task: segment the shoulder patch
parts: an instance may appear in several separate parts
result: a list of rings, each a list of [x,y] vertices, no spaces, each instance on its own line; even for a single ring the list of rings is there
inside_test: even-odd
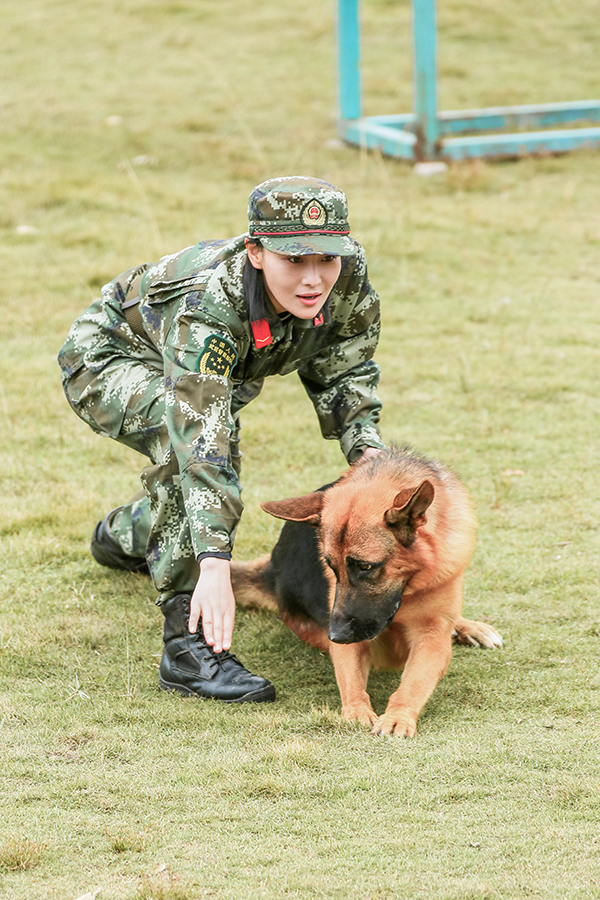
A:
[[[216,375],[228,378],[237,361],[238,357],[236,349],[227,339],[220,335],[216,334],[211,334],[206,339],[197,363],[197,369],[200,374],[207,375]]]

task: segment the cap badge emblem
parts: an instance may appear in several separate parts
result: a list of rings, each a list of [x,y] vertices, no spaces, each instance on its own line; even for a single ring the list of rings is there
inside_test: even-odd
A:
[[[300,217],[301,222],[305,227],[310,229],[319,228],[325,225],[327,221],[327,213],[322,203],[317,199],[311,199],[303,208]]]

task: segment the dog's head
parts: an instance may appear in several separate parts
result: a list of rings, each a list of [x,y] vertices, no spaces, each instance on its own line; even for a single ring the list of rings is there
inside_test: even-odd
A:
[[[335,598],[330,616],[329,639],[337,643],[351,643],[374,638],[390,624],[400,607],[403,590],[409,578],[419,567],[419,531],[426,523],[426,512],[434,498],[434,485],[428,480],[394,494],[388,484],[372,483],[367,487],[343,479],[330,489],[286,500],[263,503],[262,508],[275,517],[309,524],[320,528],[323,560],[336,577]]]

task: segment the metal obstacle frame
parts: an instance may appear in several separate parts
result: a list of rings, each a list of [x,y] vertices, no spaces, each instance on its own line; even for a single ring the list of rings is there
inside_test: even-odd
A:
[[[584,147],[600,148],[600,126],[541,130],[519,130],[589,121],[600,121],[600,101],[596,100],[439,112],[437,98],[436,0],[413,0],[414,94],[414,113],[363,117],[361,110],[359,0],[338,0],[339,135],[347,142],[368,148],[380,148],[384,154],[414,161],[453,160],[481,157],[496,159],[511,158],[532,154],[557,154]],[[503,131],[498,135],[479,132]],[[516,130],[507,134],[507,127]]]

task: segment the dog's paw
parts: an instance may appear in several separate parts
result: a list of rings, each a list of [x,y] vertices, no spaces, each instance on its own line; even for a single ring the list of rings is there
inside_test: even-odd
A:
[[[502,637],[493,627],[485,623],[460,618],[456,623],[453,632],[453,641],[457,643],[480,648],[490,649],[501,648],[503,645]]]
[[[352,722],[356,722],[362,725],[371,726],[377,721],[377,715],[371,707],[365,704],[363,705],[347,706],[342,709],[342,715],[345,720]]]
[[[394,735],[398,737],[412,738],[416,733],[416,720],[410,712],[405,710],[397,710],[399,711],[386,712],[374,722],[371,732],[372,735]]]

